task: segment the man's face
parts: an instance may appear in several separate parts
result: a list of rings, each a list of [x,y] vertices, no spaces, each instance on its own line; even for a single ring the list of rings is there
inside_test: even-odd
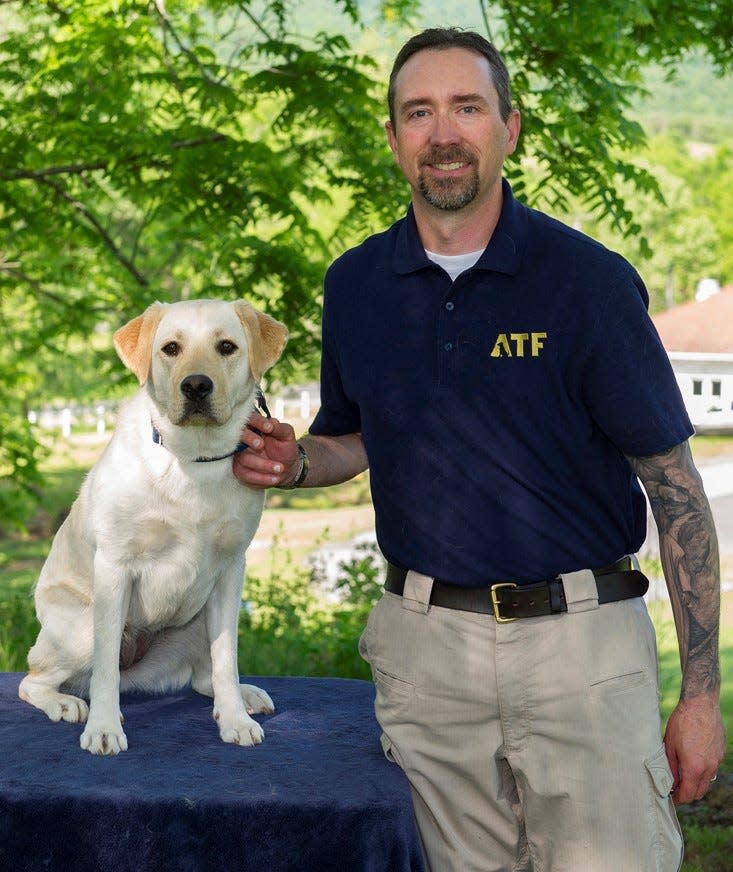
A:
[[[397,162],[411,186],[414,200],[417,196],[435,210],[458,211],[472,204],[481,205],[500,185],[504,157],[514,151],[519,133],[519,114],[514,110],[506,121],[501,118],[498,95],[494,86],[488,61],[480,54],[461,48],[423,50],[410,57],[396,77],[394,101],[395,124],[387,123],[388,141]]]

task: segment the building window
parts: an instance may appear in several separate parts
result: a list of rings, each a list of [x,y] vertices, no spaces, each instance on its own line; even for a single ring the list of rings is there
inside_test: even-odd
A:
[[[702,380],[698,379],[693,379],[693,396],[702,396]]]
[[[717,397],[721,397],[721,382],[715,379],[712,383],[712,395]]]

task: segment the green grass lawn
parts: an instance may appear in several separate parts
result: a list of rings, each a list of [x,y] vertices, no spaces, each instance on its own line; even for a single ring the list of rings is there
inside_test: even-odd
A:
[[[673,635],[674,629],[672,625],[666,624],[663,629],[665,636],[669,635],[671,640],[660,645],[660,668],[662,684],[662,714],[666,717],[674,706],[679,694],[679,663],[676,642]],[[730,744],[733,740],[733,628],[728,627],[721,630],[721,707],[729,741],[729,754],[733,749]]]
[[[678,812],[685,840],[685,859],[681,872],[731,872],[733,865],[731,850],[733,843],[733,626],[722,626],[721,631],[721,708],[728,740],[726,757],[720,769],[718,779],[702,802],[680,807]],[[663,720],[667,718],[674,707],[679,696],[680,670],[674,623],[668,618],[662,618],[660,604],[656,603],[649,607],[656,625],[660,668],[661,709]],[[730,604],[733,600],[733,591],[724,594],[724,612],[730,613]]]

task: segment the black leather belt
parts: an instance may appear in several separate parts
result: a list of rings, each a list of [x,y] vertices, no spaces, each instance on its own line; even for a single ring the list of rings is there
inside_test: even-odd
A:
[[[557,614],[568,611],[562,579],[557,578],[546,581],[523,585],[510,582],[501,582],[485,587],[464,587],[437,580],[433,581],[430,603],[437,606],[466,611],[493,615],[499,623],[523,618]],[[648,590],[648,579],[639,571],[634,569],[630,557],[625,557],[616,563],[593,571],[597,581],[599,604],[643,596]],[[402,596],[407,571],[388,563],[385,590]]]

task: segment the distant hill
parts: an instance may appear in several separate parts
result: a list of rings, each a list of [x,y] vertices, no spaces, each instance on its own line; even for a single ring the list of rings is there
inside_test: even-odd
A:
[[[680,134],[683,138],[703,142],[720,143],[733,137],[733,73],[722,78],[717,76],[711,62],[702,55],[690,57],[679,66],[675,77],[671,82],[664,70],[659,67],[650,67],[645,74],[646,85],[651,95],[639,102],[636,111],[638,118],[649,134],[669,131]]]

